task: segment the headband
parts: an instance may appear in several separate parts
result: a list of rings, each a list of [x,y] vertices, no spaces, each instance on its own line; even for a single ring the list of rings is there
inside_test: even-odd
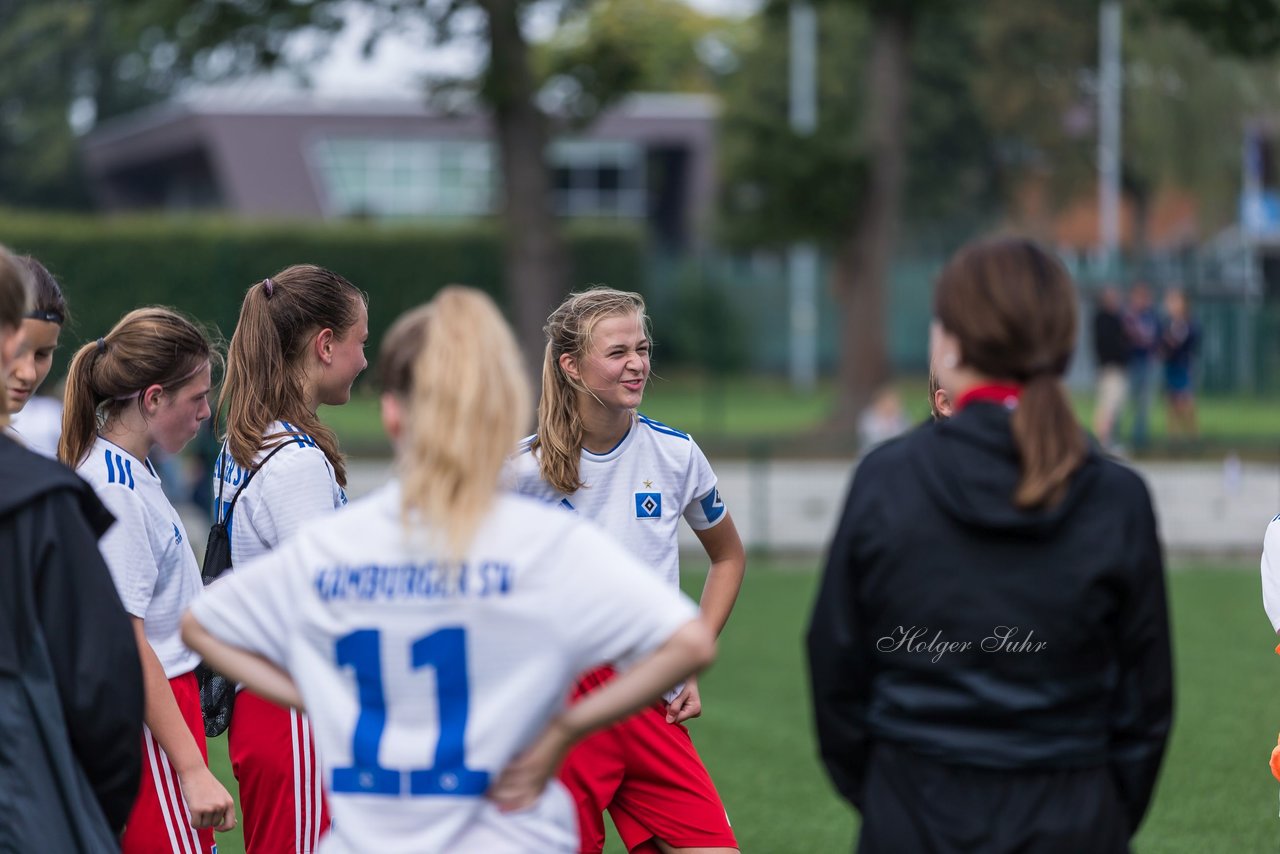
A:
[[[55,323],[61,326],[64,322],[65,318],[63,314],[56,310],[47,310],[37,309],[29,312],[25,315],[25,318],[38,320]]]

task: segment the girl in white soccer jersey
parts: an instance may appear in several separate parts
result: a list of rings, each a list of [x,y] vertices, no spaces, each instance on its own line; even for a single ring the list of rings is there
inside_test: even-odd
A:
[[[49,374],[62,329],[68,318],[67,304],[57,281],[40,262],[28,255],[16,259],[31,273],[33,284],[33,304],[23,319],[19,334],[20,345],[17,356],[11,365],[6,382],[7,403],[11,421],[10,428],[20,441],[30,449],[48,457],[56,456],[61,404],[49,398],[38,398],[33,406],[40,414],[27,410],[35,393]]]
[[[227,411],[226,442],[216,464],[213,491],[220,518],[249,473],[260,465],[234,506],[234,519],[228,519],[233,565],[237,567],[278,546],[304,523],[329,514],[347,503],[345,466],[335,435],[316,418],[318,406],[346,404],[355,378],[367,365],[363,350],[369,334],[365,295],[341,276],[316,266],[294,265],[248,289],[230,346],[219,408]],[[329,824],[309,720],[298,711],[283,708],[246,690],[238,693],[228,734],[230,758],[239,786],[246,850],[249,854],[311,852]]]
[[[710,661],[715,643],[688,600],[662,583],[602,533],[565,512],[498,490],[503,460],[527,419],[529,394],[515,341],[492,302],[475,290],[452,287],[397,322],[384,341],[380,361],[383,420],[396,448],[400,479],[331,518],[310,523],[281,547],[212,585],[184,622],[184,637],[217,669],[282,702],[306,704],[322,756],[334,822],[321,851],[432,854],[520,854],[577,850],[576,819],[569,795],[550,778],[566,747],[583,732],[626,713]],[[634,666],[590,700],[565,711],[564,699],[574,674],[603,660],[630,659]]]
[[[214,850],[211,828],[223,832],[236,824],[233,799],[208,769],[202,716],[194,670],[200,659],[178,637],[181,614],[201,590],[201,575],[180,517],[164,496],[160,480],[146,458],[155,446],[175,455],[195,436],[201,422],[210,415],[211,362],[217,357],[205,335],[186,318],[167,308],[149,307],[127,313],[106,336],[80,347],[69,368],[59,459],[82,475],[117,519],[99,543],[126,611],[132,616],[143,672],[145,691],[144,769],[142,787],[126,825],[122,843],[124,852],[206,854]]]
[[[555,503],[597,521],[665,582],[679,588],[677,533],[681,516],[693,528],[712,562],[701,599],[701,618],[718,634],[729,617],[745,572],[745,552],[718,492],[714,473],[692,437],[637,413],[650,371],[650,344],[643,300],[639,296],[602,287],[571,295],[549,318],[537,431],[515,460],[517,491]],[[682,689],[624,722],[585,740],[570,753],[560,774],[578,802],[583,852],[601,852],[605,841],[603,812],[607,809],[629,851],[734,851],[737,845],[721,800],[682,722],[702,713],[696,682],[689,680]],[[582,676],[574,697],[584,696],[612,677],[606,668]],[[601,566],[607,584],[610,568]]]

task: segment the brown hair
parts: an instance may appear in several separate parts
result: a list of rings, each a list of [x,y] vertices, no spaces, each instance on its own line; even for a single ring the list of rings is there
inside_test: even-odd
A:
[[[434,531],[444,535],[446,548],[454,559],[464,554],[497,493],[500,474],[512,448],[528,425],[531,400],[522,358],[514,336],[491,299],[476,289],[453,285],[442,289],[429,303],[402,315],[385,335],[379,354],[378,372],[383,392],[397,396],[407,403],[407,438],[399,456],[405,522],[416,512]]]
[[[219,362],[219,356],[206,333],[185,316],[170,308],[153,306],[137,309],[126,314],[106,336],[82,345],[72,358],[67,376],[61,438],[58,447],[58,460],[75,469],[89,452],[99,426],[130,405],[142,406],[140,392],[153,385],[159,385],[167,391],[177,390],[206,364]]]
[[[567,353],[579,360],[586,354],[594,327],[604,318],[639,313],[647,331],[648,321],[644,300],[639,294],[602,287],[595,287],[585,291],[570,294],[549,317],[544,329],[547,340],[541,378],[542,392],[538,407],[537,433],[531,445],[531,452],[538,457],[541,474],[544,480],[562,493],[572,494],[582,487],[579,468],[585,429],[578,408],[579,394],[591,394],[590,390],[570,377],[559,364],[560,357]]]
[[[57,281],[42,263],[30,255],[20,256],[17,260],[27,267],[33,279],[32,306],[26,316],[64,326],[69,319],[68,307],[63,293]]]
[[[963,363],[991,378],[1012,379],[1024,387],[1011,423],[1014,441],[1021,459],[1021,478],[1014,495],[1015,505],[1025,508],[1056,504],[1065,493],[1069,479],[1088,453],[1085,435],[1075,419],[1061,381],[1074,350],[1077,319],[1077,302],[1074,283],[1060,260],[1031,240],[1016,238],[1000,238],[974,242],[960,249],[942,270],[936,287],[934,311],[943,328],[958,338]]]
[[[346,486],[345,461],[338,448],[337,436],[306,405],[304,383],[305,353],[315,333],[330,328],[340,340],[346,336],[358,318],[357,303],[367,304],[367,296],[342,276],[315,265],[293,265],[247,289],[228,351],[226,376],[220,393],[218,410],[226,409],[226,439],[232,458],[244,468],[251,468],[258,452],[272,440],[288,438],[289,432],[263,436],[269,424],[283,419],[314,439],[333,467],[338,484]]]
[[[28,310],[33,288],[30,272],[4,247],[0,244],[0,326],[14,330],[21,326],[22,319]]]

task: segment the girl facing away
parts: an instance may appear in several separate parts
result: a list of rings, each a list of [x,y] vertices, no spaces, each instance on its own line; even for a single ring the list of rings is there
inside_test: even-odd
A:
[[[55,457],[61,426],[61,402],[52,398],[34,396],[51,371],[54,350],[58,347],[60,335],[69,317],[66,300],[56,280],[40,262],[30,256],[22,256],[15,259],[30,273],[32,284],[32,304],[25,313],[16,337],[17,351],[11,364],[5,385],[12,432],[30,449],[48,457]]]
[[[682,516],[697,535],[711,562],[700,603],[701,619],[718,635],[729,617],[745,572],[745,550],[717,488],[716,476],[692,437],[637,413],[650,372],[650,336],[642,297],[604,287],[570,295],[548,318],[537,434],[526,441],[513,463],[516,491],[555,504],[598,522],[667,585],[679,589],[678,525]],[[738,849],[723,804],[683,722],[701,714],[702,704],[696,681],[691,679],[636,716],[583,741],[568,755],[560,775],[578,803],[583,852],[601,852],[605,839],[603,813],[608,810],[628,851],[733,851]],[[573,695],[578,701],[611,679],[613,671],[607,667],[581,675]]]
[[[184,620],[184,638],[217,669],[276,702],[306,706],[313,723],[335,821],[320,847],[325,852],[573,852],[578,844],[572,800],[551,777],[562,754],[583,733],[629,712],[712,660],[715,642],[688,600],[662,583],[604,534],[566,513],[499,489],[503,462],[527,421],[529,396],[515,339],[488,297],[468,288],[449,287],[427,305],[406,314],[387,333],[379,359],[383,422],[395,448],[399,478],[335,516],[306,523],[291,540],[212,585]],[[621,657],[633,665],[609,686],[566,711],[563,700],[576,672]]]
[[[142,784],[121,841],[125,853],[214,851],[212,830],[225,831],[236,824],[233,799],[208,769],[202,716],[194,670],[200,659],[179,638],[179,618],[201,590],[200,572],[180,516],[169,502],[147,457],[155,447],[177,455],[210,415],[211,367],[218,355],[202,331],[177,311],[149,306],[127,313],[106,336],[83,345],[73,357],[68,376],[59,459],[87,480],[117,520],[99,543],[122,603],[130,615],[142,664],[145,694],[144,769]]]
[[[319,405],[343,405],[349,400],[353,381],[368,366],[363,351],[368,338],[366,296],[342,276],[314,265],[294,265],[248,289],[228,351],[227,369],[218,408],[227,412],[225,444],[215,466],[213,494],[223,496],[216,512],[220,519],[247,475],[260,466],[236,502],[233,521],[228,519],[233,565],[237,567],[277,547],[305,523],[332,513],[347,503],[345,464],[335,434],[316,417]],[[232,767],[239,784],[246,852],[311,852],[330,823],[310,723],[300,711],[281,707],[249,691],[240,691],[234,704],[228,735]]]

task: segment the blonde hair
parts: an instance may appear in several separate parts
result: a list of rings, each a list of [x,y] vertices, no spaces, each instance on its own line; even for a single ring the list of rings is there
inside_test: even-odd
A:
[[[582,487],[579,466],[585,430],[579,409],[579,395],[593,393],[567,374],[560,364],[560,356],[567,354],[580,361],[586,353],[595,327],[602,319],[638,313],[648,334],[649,323],[643,298],[638,294],[605,287],[595,287],[584,291],[570,294],[549,317],[544,329],[547,340],[542,370],[542,392],[538,407],[537,433],[531,445],[531,451],[538,459],[542,478],[560,492],[570,495]]]
[[[220,356],[203,330],[182,314],[170,308],[153,306],[134,310],[123,316],[106,336],[84,344],[72,357],[66,381],[62,431],[58,449],[58,459],[71,468],[77,467],[89,452],[99,426],[130,405],[142,406],[141,392],[153,385],[159,385],[166,391],[173,391],[185,384],[205,365],[220,363]]]
[[[490,298],[474,288],[452,285],[441,290],[430,302],[402,315],[387,332],[380,350],[378,372],[384,394],[393,394],[407,403],[407,434],[399,458],[405,524],[416,514],[434,531],[443,532],[448,553],[455,559],[465,554],[496,495],[503,466],[511,450],[527,428],[531,403],[523,360],[511,330]]]
[[[239,319],[228,349],[226,377],[219,398],[219,410],[226,409],[226,441],[232,458],[243,468],[251,468],[258,451],[274,440],[287,440],[289,432],[264,436],[265,429],[277,419],[287,421],[314,440],[333,468],[338,484],[346,486],[345,460],[339,450],[337,436],[306,406],[303,373],[307,347],[315,333],[329,327],[340,340],[351,334],[359,315],[357,305],[368,301],[366,295],[340,275],[315,265],[293,265],[249,288],[242,303]]]

